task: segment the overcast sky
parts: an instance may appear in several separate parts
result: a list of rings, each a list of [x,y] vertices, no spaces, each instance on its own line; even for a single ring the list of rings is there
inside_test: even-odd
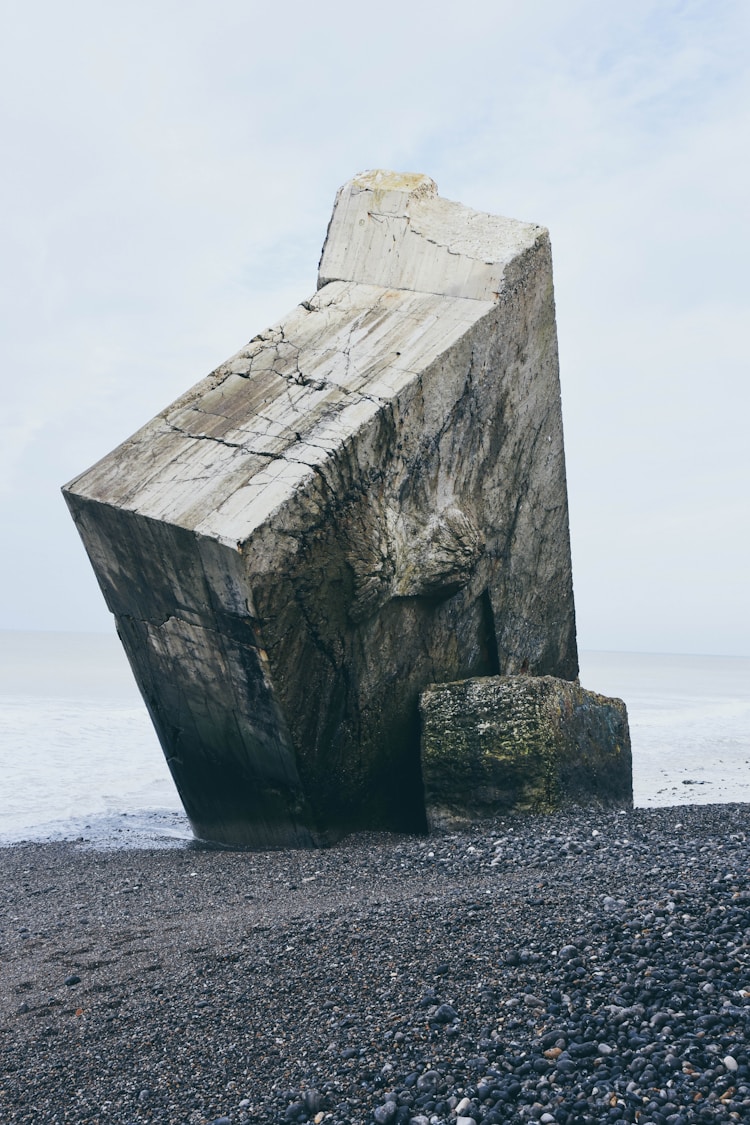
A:
[[[485,0],[378,3],[130,0],[128,4],[9,0],[0,49],[3,174],[0,184],[3,409],[0,413],[0,628],[108,630],[112,625],[59,489],[248,340],[314,291],[318,258],[336,189],[358,171],[376,167],[429,173],[443,196],[473,207],[549,226],[553,250],[579,644],[586,649],[750,654],[750,466],[748,364],[750,96],[750,7],[745,0],[628,0]]]

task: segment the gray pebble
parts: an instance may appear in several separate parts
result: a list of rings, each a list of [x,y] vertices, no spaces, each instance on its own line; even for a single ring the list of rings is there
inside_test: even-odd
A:
[[[434,1090],[442,1080],[441,1074],[437,1071],[433,1069],[427,1071],[418,1077],[416,1081],[416,1086],[419,1092],[424,1092],[430,1090]]]
[[[398,1111],[398,1105],[393,1101],[388,1101],[384,1104],[377,1107],[374,1111],[373,1115],[376,1125],[390,1125],[396,1116]]]
[[[433,1018],[435,1022],[444,1024],[451,1023],[459,1017],[453,1007],[446,1003],[444,1003],[439,1005]]]

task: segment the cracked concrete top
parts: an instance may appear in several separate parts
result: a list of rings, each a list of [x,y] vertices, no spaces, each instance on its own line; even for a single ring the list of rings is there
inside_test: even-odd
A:
[[[238,548],[349,439],[487,314],[520,273],[525,255],[548,237],[545,228],[481,213],[438,197],[435,183],[426,176],[377,171],[356,176],[339,191],[321,259],[318,294],[296,307],[281,323],[258,336],[99,463],[68,484],[66,492],[177,525]]]
[[[516,256],[531,248],[547,230],[539,226],[481,212],[439,197],[436,183],[425,175],[372,171],[356,176],[339,190],[320,264],[319,286],[338,280],[483,300],[494,300],[502,289],[506,268]]]

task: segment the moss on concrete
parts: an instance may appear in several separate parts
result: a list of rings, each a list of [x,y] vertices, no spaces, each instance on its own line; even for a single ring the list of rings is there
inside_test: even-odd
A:
[[[485,677],[432,686],[421,695],[422,730],[421,759],[428,821],[433,828],[509,812],[550,812],[567,804],[632,806],[632,760],[625,703],[584,690],[579,683],[550,677],[521,676]]]

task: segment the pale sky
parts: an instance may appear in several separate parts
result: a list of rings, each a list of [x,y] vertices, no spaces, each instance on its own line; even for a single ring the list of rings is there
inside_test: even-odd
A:
[[[3,174],[0,184],[3,409],[0,413],[0,628],[105,631],[113,626],[58,488],[111,449],[240,346],[314,291],[319,254],[337,187],[361,170],[379,167],[429,174],[447,199],[549,227],[553,250],[579,646],[591,649],[750,654],[750,468],[748,360],[750,145],[750,7],[745,0],[634,0],[621,5],[594,0],[481,0],[381,3],[130,0],[128,4],[7,0],[0,56]]]

